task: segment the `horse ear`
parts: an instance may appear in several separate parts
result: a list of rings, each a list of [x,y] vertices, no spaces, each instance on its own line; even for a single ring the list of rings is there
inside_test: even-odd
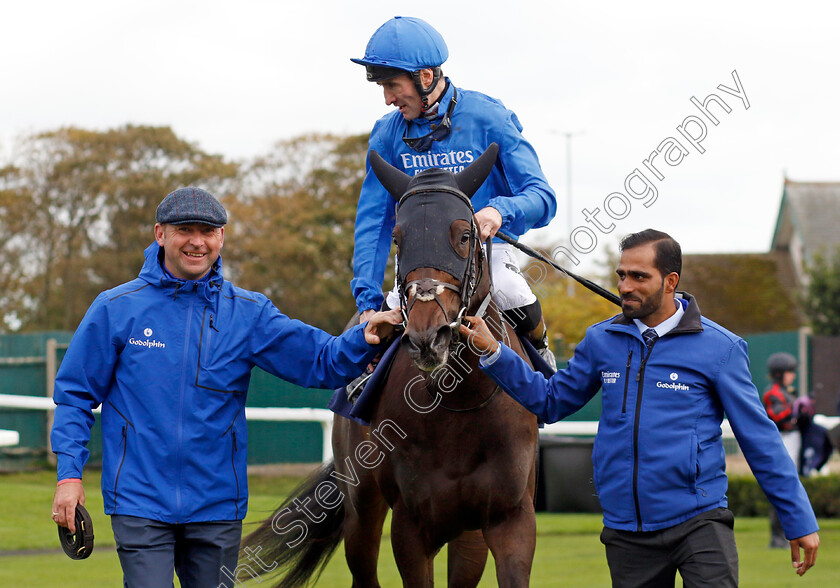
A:
[[[485,180],[492,170],[495,164],[498,153],[498,145],[494,142],[487,148],[483,154],[465,169],[456,175],[456,181],[460,190],[465,193],[468,197],[472,197]]]
[[[368,155],[370,164],[376,176],[380,182],[395,199],[399,199],[407,190],[411,177],[393,166],[383,159],[375,150],[371,150]]]

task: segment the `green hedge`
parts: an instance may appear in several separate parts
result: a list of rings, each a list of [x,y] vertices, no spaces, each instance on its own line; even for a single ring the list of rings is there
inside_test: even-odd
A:
[[[766,516],[769,509],[769,502],[753,476],[749,475],[729,476],[729,486],[727,494],[729,507],[737,516]],[[817,517],[822,518],[840,518],[840,475],[833,474],[826,476],[821,476],[802,479]]]

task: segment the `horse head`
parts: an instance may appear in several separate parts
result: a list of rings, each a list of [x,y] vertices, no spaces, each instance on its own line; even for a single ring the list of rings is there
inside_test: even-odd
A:
[[[382,184],[399,203],[393,238],[397,248],[397,281],[406,328],[403,340],[409,356],[420,370],[429,371],[445,363],[462,317],[489,296],[489,278],[470,199],[493,169],[499,148],[494,142],[481,156],[458,174],[440,168],[430,168],[412,177],[390,165],[373,150],[369,156],[371,167]]]

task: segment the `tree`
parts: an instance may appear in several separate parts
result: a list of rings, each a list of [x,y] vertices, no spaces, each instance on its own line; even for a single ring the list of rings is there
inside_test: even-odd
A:
[[[224,260],[239,286],[265,293],[283,312],[334,333],[341,331],[356,309],[349,285],[353,275],[352,266],[356,205],[364,176],[367,139],[365,135],[342,137],[327,135],[306,135],[278,143],[269,155],[257,160],[243,172],[243,194],[227,203],[231,214],[229,229],[233,246],[225,250]]]
[[[785,257],[770,253],[761,254],[688,254],[683,256],[683,270],[678,289],[686,291],[695,296],[703,314],[729,330],[741,335],[793,330],[798,328],[801,320],[792,283],[788,284],[784,274],[787,266]]]
[[[180,186],[195,184],[219,193],[235,179],[238,167],[177,137],[169,127],[127,126],[100,132],[70,127],[29,136],[16,145],[12,163],[0,171],[0,226],[7,237],[2,247],[4,277],[4,319],[21,330],[74,329],[95,296],[102,290],[135,277],[142,263],[142,250],[151,242],[155,208],[165,194]]]
[[[30,215],[28,201],[17,197],[14,190],[0,187],[0,230],[3,236],[3,243],[0,247],[0,308],[4,309],[3,314],[17,322],[11,310],[23,289],[23,283],[25,279],[21,272],[24,267],[23,259],[26,253],[24,237],[27,220]],[[3,185],[4,178],[14,172],[14,168],[10,166],[0,170],[0,186]],[[4,323],[0,320],[0,333],[5,330]]]
[[[810,263],[806,265],[805,271],[807,278],[807,289],[802,299],[804,310],[810,320],[815,335],[835,336],[840,335],[840,246],[831,251],[821,251],[816,253]]]
[[[620,308],[611,302],[593,292],[540,261],[532,261],[523,268],[523,273],[531,284],[532,290],[540,301],[548,328],[553,350],[559,359],[571,357],[576,346],[583,338],[588,326],[606,319],[620,312]],[[569,281],[573,284],[571,296],[569,294]],[[604,282],[596,278],[589,277],[594,282]],[[569,266],[569,271],[575,271]],[[608,289],[615,291],[614,287]]]

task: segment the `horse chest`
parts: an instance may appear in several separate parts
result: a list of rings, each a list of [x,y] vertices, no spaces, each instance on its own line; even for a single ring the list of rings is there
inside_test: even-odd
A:
[[[440,407],[426,414],[419,414],[413,411],[378,411],[378,422],[398,422],[406,436],[393,440],[393,446],[376,473],[387,501],[392,505],[400,501],[417,517],[435,526],[453,516],[463,517],[465,512],[473,512],[471,519],[496,515],[518,504],[527,491],[535,457],[534,448],[536,424],[517,417],[515,408],[509,405],[507,396],[501,396],[489,405],[479,410],[458,413],[450,412]]]

